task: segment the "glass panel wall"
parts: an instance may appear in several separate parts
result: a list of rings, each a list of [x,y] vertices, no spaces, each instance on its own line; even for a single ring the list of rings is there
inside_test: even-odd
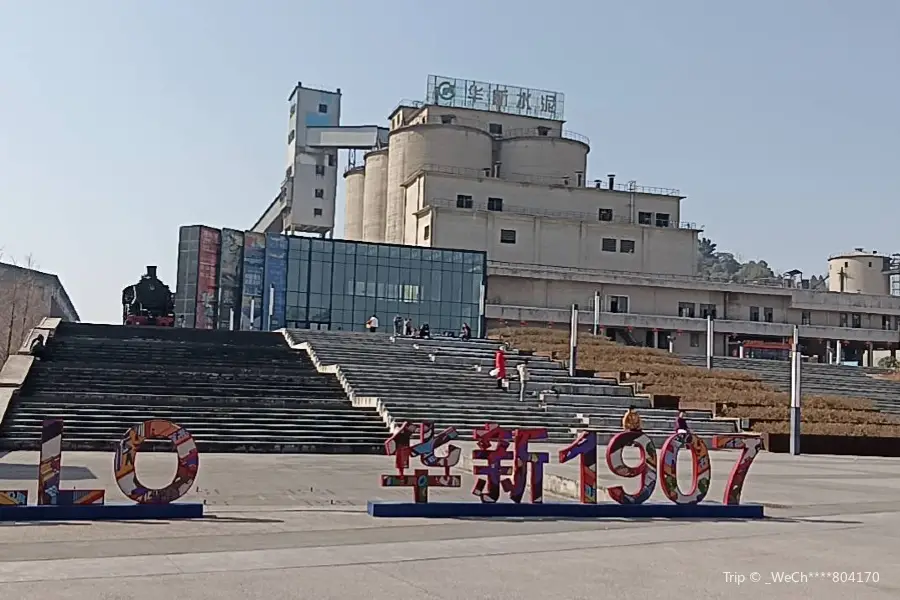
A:
[[[433,335],[459,331],[463,323],[469,323],[475,335],[482,331],[482,290],[486,280],[486,253],[294,237],[289,242],[286,313],[287,327],[360,331],[364,331],[366,321],[374,314],[380,319],[382,331],[390,330],[395,315],[411,319],[416,328],[428,322]]]

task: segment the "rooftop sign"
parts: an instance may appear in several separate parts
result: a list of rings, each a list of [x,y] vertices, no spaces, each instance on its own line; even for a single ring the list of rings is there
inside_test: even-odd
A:
[[[564,94],[557,92],[452,78],[429,74],[428,81],[426,103],[441,106],[485,110],[517,115],[556,120],[563,120],[564,110]]]

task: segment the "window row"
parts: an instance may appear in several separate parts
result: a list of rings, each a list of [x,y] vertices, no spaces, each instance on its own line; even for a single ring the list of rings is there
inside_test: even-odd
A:
[[[474,205],[473,197],[471,195],[459,194],[456,199],[456,207],[462,209],[472,209]],[[498,212],[503,212],[503,199],[498,197],[487,197],[487,210]]]
[[[319,103],[318,108],[318,113],[323,114],[328,114],[328,105]],[[292,117],[296,114],[297,108],[296,102],[290,105],[290,116]]]
[[[671,217],[669,213],[664,213],[660,212],[654,213],[652,212],[638,211],[638,224],[643,225],[654,225],[657,227],[663,227],[667,228],[671,226]],[[616,219],[612,208],[600,208],[598,211],[598,220],[602,222],[612,222]]]

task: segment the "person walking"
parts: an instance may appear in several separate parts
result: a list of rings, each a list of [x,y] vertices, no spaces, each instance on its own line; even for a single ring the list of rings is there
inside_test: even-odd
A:
[[[504,347],[502,346],[495,351],[494,364],[494,369],[490,372],[496,379],[498,389],[503,389],[503,383],[506,378],[506,361]]]
[[[634,406],[629,406],[629,407],[622,419],[622,426],[624,431],[641,431],[642,427],[641,418]]]
[[[679,411],[675,421],[675,432],[679,434],[690,434],[691,432],[686,419],[685,412],[683,411]]]
[[[370,333],[376,333],[379,326],[379,321],[376,315],[374,314],[366,321],[366,327]]]
[[[519,401],[524,403],[527,385],[529,381],[530,377],[528,370],[527,361],[523,361],[518,364],[517,367],[519,382]]]

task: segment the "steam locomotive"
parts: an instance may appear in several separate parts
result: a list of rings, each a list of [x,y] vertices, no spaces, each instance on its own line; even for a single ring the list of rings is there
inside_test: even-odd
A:
[[[124,288],[122,293],[123,321],[124,325],[175,327],[174,296],[169,287],[157,278],[157,266],[147,266],[147,270],[138,283]]]

